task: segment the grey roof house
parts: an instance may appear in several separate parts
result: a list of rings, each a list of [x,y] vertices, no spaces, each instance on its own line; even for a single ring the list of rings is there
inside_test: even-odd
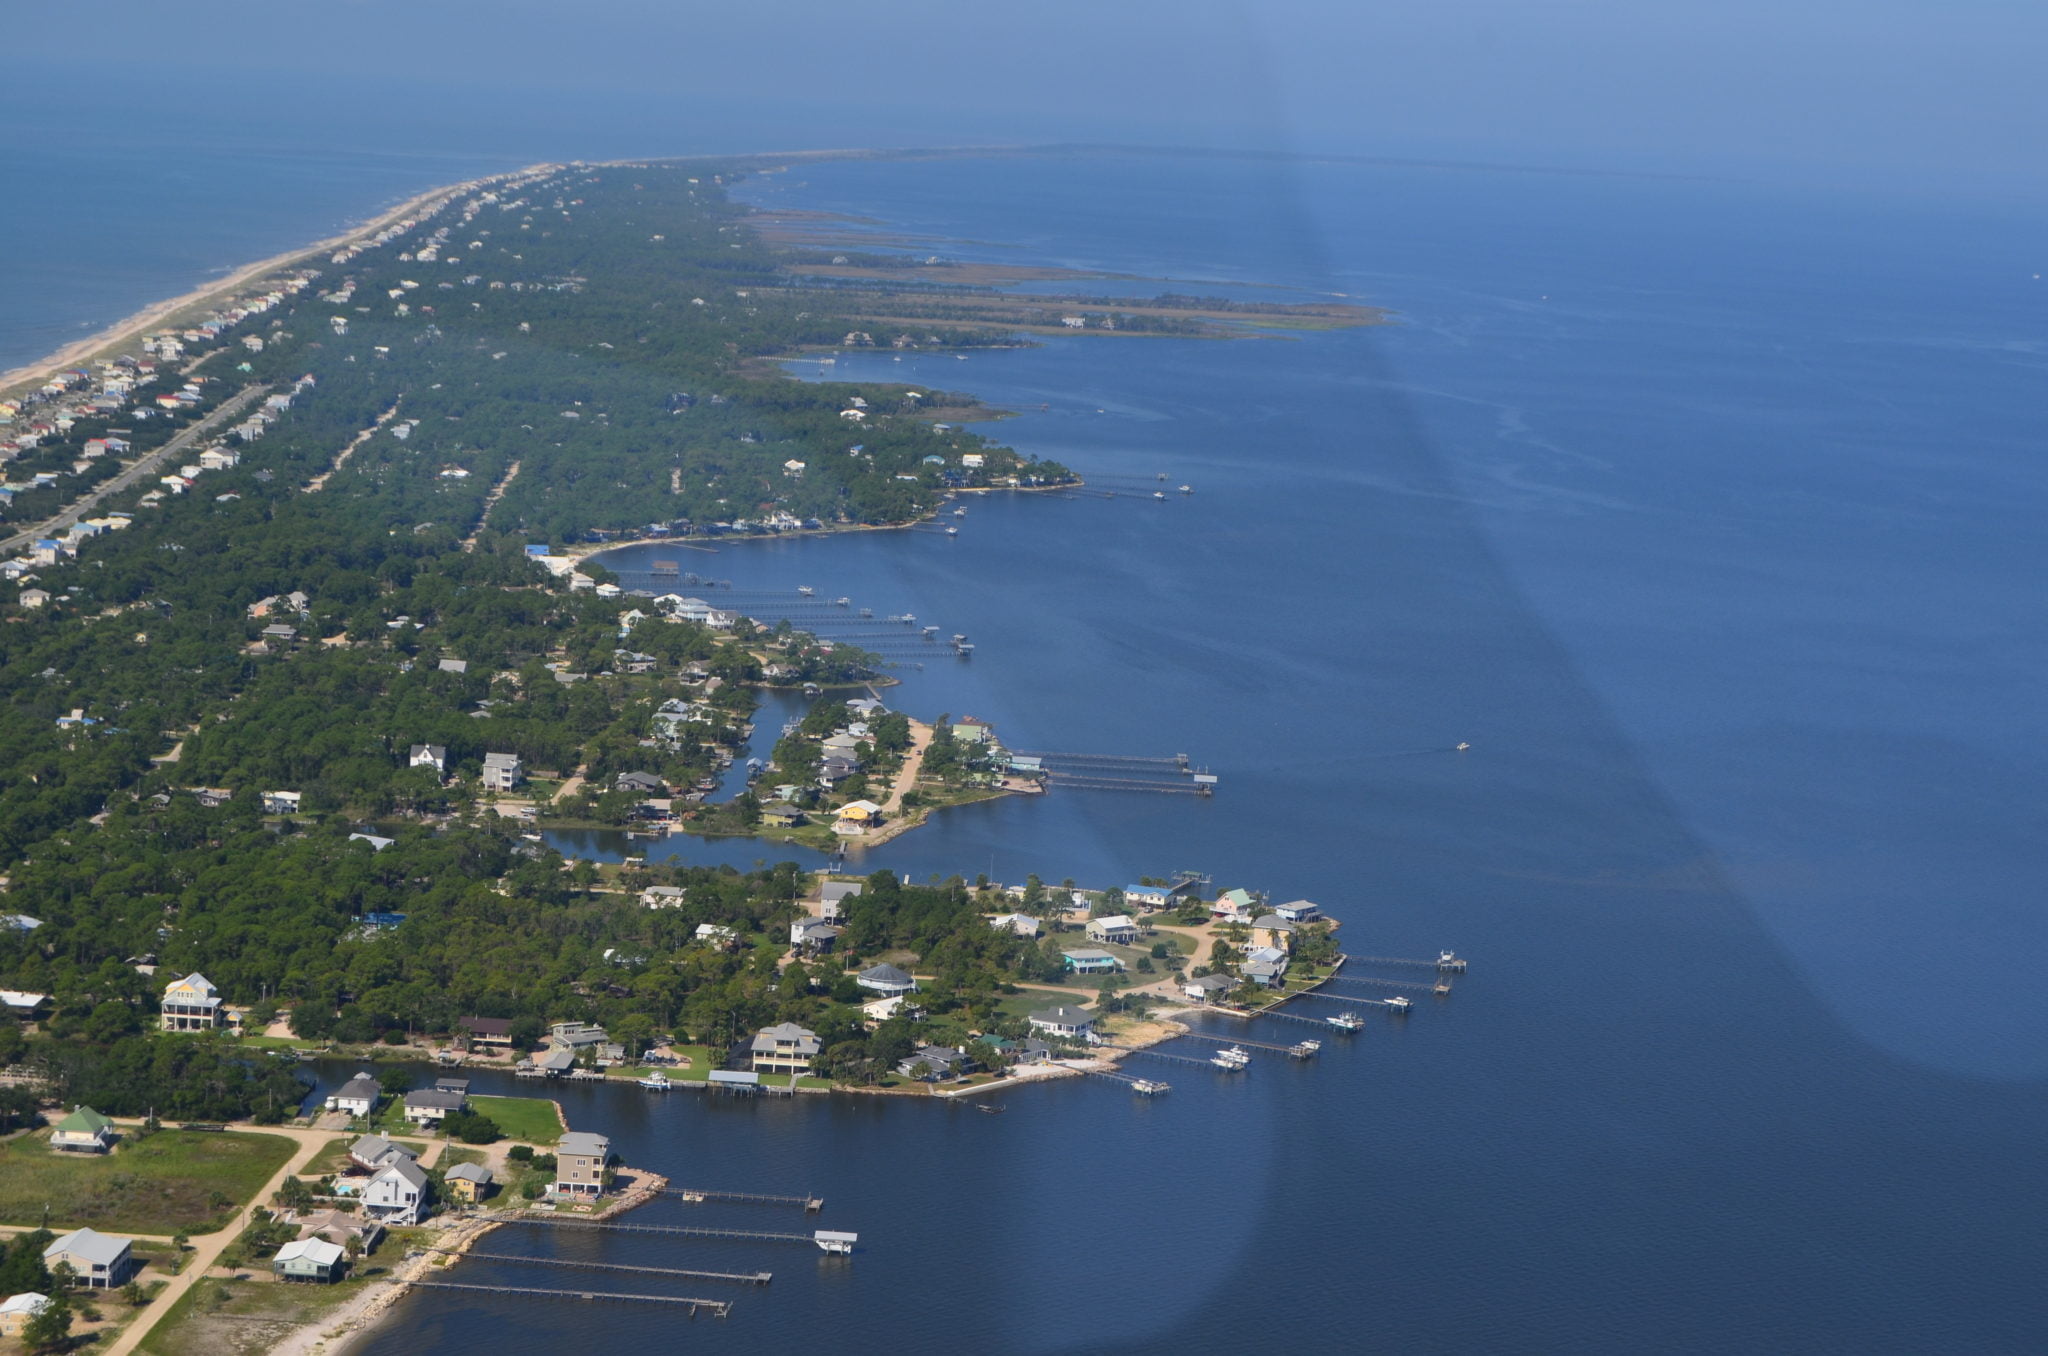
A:
[[[915,991],[918,986],[913,976],[894,965],[880,963],[859,973],[856,981],[859,987],[888,996],[895,996]]]

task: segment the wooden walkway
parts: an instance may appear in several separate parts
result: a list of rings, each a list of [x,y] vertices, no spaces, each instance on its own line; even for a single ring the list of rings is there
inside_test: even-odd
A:
[[[559,1228],[584,1228],[616,1232],[761,1242],[794,1243],[815,1246],[816,1240],[813,1234],[685,1226],[613,1223],[604,1221],[537,1217],[509,1222]]]
[[[601,1270],[760,1285],[768,1285],[772,1280],[771,1272],[733,1273],[549,1257],[475,1252],[461,1252],[438,1248],[433,1251],[480,1260]]]
[[[685,1306],[693,1318],[701,1308],[721,1318],[728,1316],[730,1302],[697,1298],[618,1292],[584,1291],[433,1280],[416,1280],[411,1283],[415,1288],[529,1296],[562,1300],[634,1302]]]
[[[823,1199],[808,1194],[792,1195],[671,1186],[663,1189],[660,1194],[678,1197],[693,1203],[718,1201],[779,1206],[797,1206],[809,1213],[821,1212],[824,1203]]]

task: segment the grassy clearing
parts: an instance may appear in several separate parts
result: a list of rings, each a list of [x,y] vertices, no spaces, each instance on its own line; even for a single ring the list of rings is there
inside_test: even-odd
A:
[[[47,1134],[26,1135],[0,1146],[0,1223],[34,1226],[41,1223],[46,1205],[54,1227],[70,1228],[85,1225],[112,1232],[153,1234],[204,1233],[220,1229],[288,1159],[296,1146],[290,1138],[256,1133],[217,1133],[170,1130],[139,1140],[124,1140],[112,1155],[59,1155],[49,1150]]]
[[[470,1100],[472,1108],[496,1123],[509,1139],[537,1145],[551,1145],[557,1142],[562,1132],[559,1116],[554,1103],[548,1099],[524,1097],[472,1096]]]
[[[272,1349],[301,1324],[315,1322],[353,1298],[387,1270],[368,1261],[357,1263],[357,1275],[334,1285],[291,1284],[247,1274],[247,1279],[203,1279],[193,1285],[137,1349],[152,1356],[187,1356],[196,1351],[215,1356],[257,1356]]]

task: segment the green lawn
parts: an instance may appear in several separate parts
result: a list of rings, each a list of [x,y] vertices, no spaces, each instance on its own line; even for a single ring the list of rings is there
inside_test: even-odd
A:
[[[219,1229],[290,1157],[295,1146],[290,1138],[256,1133],[218,1133],[170,1130],[139,1140],[124,1140],[112,1155],[59,1155],[49,1150],[47,1134],[26,1135],[0,1146],[0,1223],[34,1226],[41,1223],[46,1205],[53,1227],[69,1228],[87,1225],[110,1232],[155,1234],[204,1233]]]
[[[557,1110],[552,1100],[527,1097],[471,1096],[471,1107],[497,1124],[509,1139],[539,1145],[551,1145],[557,1142],[562,1132]]]
[[[661,1071],[672,1080],[706,1082],[709,1071],[721,1066],[709,1046],[670,1046],[674,1053],[689,1060],[687,1067],[662,1066]]]

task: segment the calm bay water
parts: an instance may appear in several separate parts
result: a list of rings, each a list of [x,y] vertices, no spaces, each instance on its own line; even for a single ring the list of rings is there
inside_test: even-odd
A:
[[[1193,755],[1225,779],[1215,800],[1069,793],[967,807],[865,859],[904,872],[1115,881],[1185,866],[1326,906],[1356,951],[1410,956],[1451,945],[1475,960],[1453,999],[1342,1039],[1306,1068],[1262,1058],[1241,1080],[1177,1069],[1162,1100],[1081,1079],[1013,1094],[1000,1118],[897,1098],[738,1102],[570,1087],[568,1115],[679,1182],[817,1192],[865,1247],[851,1262],[737,1245],[499,1233],[492,1248],[777,1274],[722,1323],[638,1310],[417,1295],[361,1349],[383,1355],[672,1342],[725,1350],[830,1339],[854,1351],[1208,1352],[1285,1340],[1349,1351],[2039,1350],[2048,1332],[2040,1285],[2044,1042],[2041,777],[2038,427],[2044,346],[2036,222],[1917,215],[1887,203],[1819,203],[1723,184],[1130,157],[812,166],[749,186],[760,202],[852,212],[962,241],[941,252],[1357,295],[1397,310],[1398,326],[1245,343],[1074,339],[1004,354],[842,357],[833,376],[968,390],[1023,411],[1000,435],[1088,472],[1194,483],[1187,500],[975,499],[957,540],[917,531],[733,546],[691,565],[749,588],[813,587],[974,637],[977,657],[904,671],[893,705],[990,719],[1014,746]],[[766,849],[675,838],[655,851],[748,865]],[[660,1207],[643,1218],[783,1225],[737,1207]]]

